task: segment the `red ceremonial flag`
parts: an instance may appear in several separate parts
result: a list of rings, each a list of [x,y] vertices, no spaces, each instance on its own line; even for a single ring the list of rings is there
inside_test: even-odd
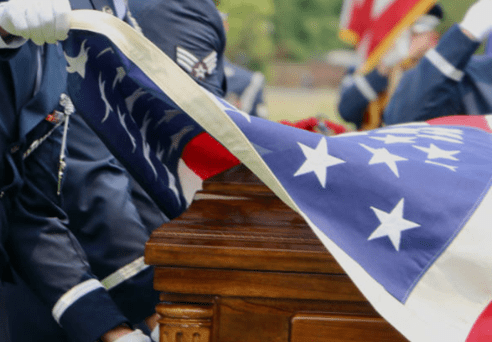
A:
[[[358,69],[363,73],[369,72],[376,66],[384,53],[390,49],[396,38],[419,17],[425,13],[435,4],[436,0],[345,0],[342,11],[340,23],[340,30],[339,35],[342,40],[356,46],[359,57],[362,63]]]

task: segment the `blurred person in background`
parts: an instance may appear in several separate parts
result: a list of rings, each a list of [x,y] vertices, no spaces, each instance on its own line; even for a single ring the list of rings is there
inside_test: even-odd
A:
[[[479,55],[474,54],[492,30],[492,0],[479,0],[470,7],[461,22],[451,27],[443,36],[436,47],[427,52],[416,67],[404,74],[389,103],[384,113],[383,119],[386,124],[391,124],[427,120],[432,118],[460,114],[487,114],[492,113],[492,58],[489,54]]]
[[[404,72],[416,65],[426,52],[438,44],[439,36],[435,29],[443,18],[443,11],[440,5],[436,4],[424,15],[418,18],[416,22],[399,36],[392,47],[381,59],[380,63],[368,74],[363,75],[355,73],[355,68],[351,68],[346,77],[342,80],[338,108],[339,113],[344,120],[354,124],[359,129],[370,129],[378,127],[381,123],[381,116],[384,109],[392,95]]]

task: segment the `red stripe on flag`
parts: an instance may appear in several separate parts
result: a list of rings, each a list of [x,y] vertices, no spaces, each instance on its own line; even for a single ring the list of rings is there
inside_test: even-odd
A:
[[[492,301],[487,307],[481,314],[478,319],[475,323],[466,340],[466,342],[488,342],[492,341]]]
[[[441,117],[434,119],[428,120],[427,123],[434,125],[459,125],[479,128],[487,132],[492,132],[492,131],[486,119],[483,115],[458,115],[454,116]]]
[[[191,140],[185,147],[183,151],[182,158],[186,165],[203,180],[207,179],[224,171],[234,166],[238,165],[241,162],[217,141],[207,133],[201,133]]]

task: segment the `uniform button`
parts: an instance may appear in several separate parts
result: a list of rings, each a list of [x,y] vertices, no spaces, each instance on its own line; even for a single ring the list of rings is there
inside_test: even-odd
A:
[[[112,8],[108,6],[104,6],[102,9],[103,12],[113,15],[114,14],[112,9],[110,9]]]
[[[19,151],[20,147],[19,145],[15,145],[11,147],[11,153],[14,154]]]

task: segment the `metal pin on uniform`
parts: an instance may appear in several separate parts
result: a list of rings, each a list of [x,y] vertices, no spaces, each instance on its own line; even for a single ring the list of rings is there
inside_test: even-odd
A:
[[[58,180],[57,191],[57,195],[61,195],[62,181],[66,167],[65,154],[66,144],[68,132],[69,116],[75,112],[74,106],[69,96],[65,94],[61,94],[60,100],[60,104],[64,109],[63,113],[65,116],[64,124],[64,128],[59,159]]]

